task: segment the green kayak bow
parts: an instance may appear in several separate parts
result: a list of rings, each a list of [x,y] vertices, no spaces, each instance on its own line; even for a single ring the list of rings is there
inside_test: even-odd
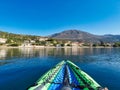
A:
[[[28,90],[106,90],[108,89],[103,89],[99,84],[86,73],[80,69],[80,68],[70,61],[66,60],[68,61],[63,61],[59,63],[54,67],[51,69],[46,73],[37,81],[35,85],[29,88]]]

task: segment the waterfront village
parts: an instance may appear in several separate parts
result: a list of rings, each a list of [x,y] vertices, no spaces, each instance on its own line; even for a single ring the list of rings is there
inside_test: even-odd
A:
[[[119,47],[120,46],[120,42],[112,43],[105,42],[107,43],[104,42],[96,43],[87,42],[87,43],[79,41],[74,41],[66,40],[54,39],[46,37],[40,37],[38,38],[34,40],[35,39],[29,40],[25,40],[22,42],[16,42],[11,39],[11,41],[10,39],[8,43],[8,40],[4,38],[0,38],[0,46],[5,47],[34,47],[32,48],[39,47]]]

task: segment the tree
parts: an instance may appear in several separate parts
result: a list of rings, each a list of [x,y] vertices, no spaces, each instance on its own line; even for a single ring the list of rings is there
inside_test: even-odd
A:
[[[120,47],[120,42],[116,42],[113,46],[114,47]]]
[[[96,47],[97,45],[98,44],[93,44],[93,47]]]

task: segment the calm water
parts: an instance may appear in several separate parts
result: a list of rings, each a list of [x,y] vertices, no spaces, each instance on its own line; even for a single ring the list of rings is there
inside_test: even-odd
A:
[[[34,84],[35,81],[43,74],[59,62],[66,59],[73,61],[76,64],[83,70],[86,72],[96,80],[100,85],[104,87],[106,86],[110,89],[108,90],[120,90],[120,48],[107,48],[105,49],[101,48],[95,49],[97,48],[91,49],[92,48],[80,49],[75,48],[71,49],[67,48],[63,49],[59,48],[53,49],[54,48],[44,49],[38,49],[24,48],[22,49],[0,49],[0,90],[27,90],[27,88]]]

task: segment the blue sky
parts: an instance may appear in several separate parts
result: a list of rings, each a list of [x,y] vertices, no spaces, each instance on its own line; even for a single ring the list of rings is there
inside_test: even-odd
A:
[[[0,0],[0,30],[15,33],[26,34],[39,35],[43,36],[52,34],[54,33],[64,31],[62,30],[76,29],[100,35],[105,34],[120,34],[120,0]]]

